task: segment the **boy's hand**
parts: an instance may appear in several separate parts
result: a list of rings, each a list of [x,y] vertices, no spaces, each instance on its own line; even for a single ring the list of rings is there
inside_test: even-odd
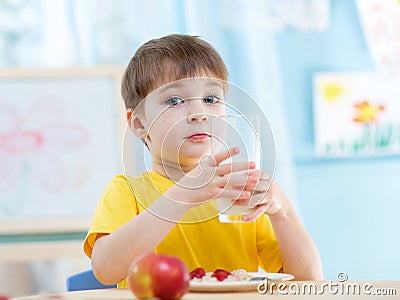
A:
[[[243,217],[244,221],[253,221],[258,218],[261,214],[265,213],[272,217],[272,216],[277,217],[280,215],[284,215],[287,209],[287,204],[289,201],[283,191],[273,179],[262,170],[255,170],[250,172],[250,178],[257,178],[257,182],[253,184],[254,180],[250,180],[244,189],[248,190],[252,190],[252,197],[248,200],[238,200],[237,203],[241,205],[247,205],[251,208],[255,208],[253,212]]]
[[[251,192],[243,188],[250,183],[251,179],[248,172],[244,172],[255,168],[255,162],[238,162],[223,164],[219,164],[240,152],[239,148],[233,148],[224,150],[212,156],[204,156],[198,166],[189,172],[170,189],[166,192],[166,196],[175,201],[196,206],[219,197],[247,200],[251,197]],[[252,175],[253,185],[257,182],[256,178]]]

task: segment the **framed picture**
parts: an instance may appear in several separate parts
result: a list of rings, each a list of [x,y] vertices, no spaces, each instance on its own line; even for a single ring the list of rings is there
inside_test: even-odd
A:
[[[314,128],[316,152],[321,157],[367,157],[400,154],[400,96],[399,77],[376,73],[366,72],[364,73],[319,73],[314,76]]]
[[[108,182],[121,170],[121,141],[125,127],[123,102],[120,96],[120,85],[123,69],[118,67],[57,69],[35,70],[11,69],[0,71],[0,234],[6,234],[86,231],[99,199]]]

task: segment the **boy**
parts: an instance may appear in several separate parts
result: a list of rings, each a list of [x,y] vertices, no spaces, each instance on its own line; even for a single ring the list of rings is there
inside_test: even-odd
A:
[[[136,257],[150,251],[176,256],[185,262],[189,270],[202,266],[207,272],[220,268],[228,270],[242,269],[255,272],[259,266],[268,272],[282,272],[294,274],[297,280],[322,280],[322,269],[318,251],[287,197],[274,181],[270,182],[266,173],[256,169],[253,162],[222,164],[230,157],[238,153],[240,149],[223,150],[213,156],[204,156],[210,153],[209,116],[220,115],[224,112],[223,97],[228,73],[222,59],[212,46],[197,37],[175,34],[151,40],[140,47],[131,60],[125,72],[122,84],[122,94],[126,106],[129,125],[134,134],[145,142],[152,156],[152,169],[135,178],[120,175],[114,178],[102,196],[84,244],[85,253],[91,258],[93,270],[97,278],[104,284],[119,283],[117,287],[126,287],[126,277],[129,266]],[[220,224],[210,201],[218,196],[234,199],[245,205],[257,203],[253,212],[244,218],[248,223]]]

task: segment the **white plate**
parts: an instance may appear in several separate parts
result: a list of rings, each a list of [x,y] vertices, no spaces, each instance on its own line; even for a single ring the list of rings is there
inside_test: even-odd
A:
[[[269,280],[274,281],[285,281],[294,279],[294,275],[290,274],[280,273],[271,273],[247,272],[248,275],[252,277],[267,277]]]
[[[201,282],[191,281],[190,284],[189,290],[193,292],[226,292],[245,291],[249,291],[256,290],[258,285],[261,281],[225,281],[205,282]],[[265,273],[247,272],[252,277],[263,277],[267,276],[269,280],[275,281],[286,280],[290,280],[294,278],[294,276],[290,274],[278,273]]]

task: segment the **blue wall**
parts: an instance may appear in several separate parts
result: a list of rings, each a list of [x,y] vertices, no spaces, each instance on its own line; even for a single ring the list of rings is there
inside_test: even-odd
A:
[[[400,279],[400,241],[399,237],[400,217],[400,156],[381,158],[359,159],[337,159],[323,160],[316,157],[314,149],[312,98],[312,75],[318,71],[367,71],[375,70],[361,29],[354,0],[333,0],[331,4],[331,20],[329,29],[321,33],[306,33],[294,30],[286,30],[276,36],[277,48],[282,75],[284,99],[296,169],[299,191],[299,200],[302,215],[306,224],[318,246],[322,257],[326,279],[335,279],[338,272],[343,271],[347,272],[350,279]]]

